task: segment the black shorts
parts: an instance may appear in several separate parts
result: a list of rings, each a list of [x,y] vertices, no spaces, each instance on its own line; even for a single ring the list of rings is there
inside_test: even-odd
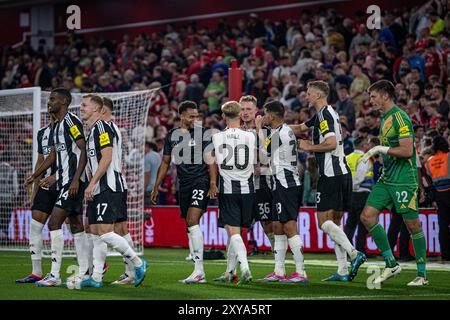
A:
[[[264,187],[255,191],[255,204],[254,217],[255,221],[273,221],[274,219],[272,200],[272,192],[269,187]]]
[[[300,207],[302,194],[301,193],[301,187],[297,186],[288,188],[286,188],[278,184],[272,192],[273,196],[273,203],[274,221],[278,221],[284,223],[293,220],[297,221]]]
[[[89,225],[96,224],[114,224],[117,220],[117,218],[120,214],[123,207],[123,192],[114,192],[110,190],[105,190],[99,194],[94,196],[93,201],[88,201],[87,212],[87,216],[89,220]]]
[[[249,194],[219,194],[219,212],[218,225],[223,228],[226,224],[233,227],[238,227],[247,228],[251,226],[255,207],[254,203],[255,197],[254,192]]]
[[[333,177],[321,176],[319,177],[318,181],[316,197],[317,207],[317,211],[320,212],[331,210],[342,212],[351,210],[351,203],[353,186],[352,185],[352,179],[351,174],[346,174]]]
[[[121,192],[122,198],[121,206],[120,207],[118,216],[116,217],[116,221],[117,223],[124,222],[128,220],[127,209],[127,195],[128,193],[126,189],[124,192]]]
[[[56,190],[47,190],[39,187],[39,188],[33,200],[33,204],[32,205],[31,210],[37,210],[45,213],[49,215],[51,214],[56,202],[59,195],[59,192]]]
[[[180,215],[184,220],[187,217],[188,209],[192,207],[199,208],[204,212],[206,211],[209,199],[210,198],[206,196],[209,190],[209,181],[199,181],[194,183],[188,187],[180,187],[179,194]]]
[[[58,197],[56,201],[55,206],[64,210],[68,213],[72,215],[81,215],[83,212],[83,205],[84,193],[86,186],[87,188],[87,183],[80,182],[78,192],[75,197],[70,197],[69,192],[70,183],[66,184],[59,192]]]

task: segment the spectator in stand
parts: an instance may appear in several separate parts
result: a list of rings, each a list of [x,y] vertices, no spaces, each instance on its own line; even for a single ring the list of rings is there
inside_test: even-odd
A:
[[[368,77],[363,73],[361,65],[353,64],[351,68],[351,73],[353,77],[352,83],[350,87],[350,97],[355,105],[356,111],[360,110],[362,103],[362,94],[367,90],[370,85],[370,81]]]
[[[146,142],[145,147],[144,170],[144,191],[145,189],[144,198],[144,203],[145,207],[151,206],[151,192],[153,189],[156,182],[157,174],[159,167],[161,163],[161,158],[157,151],[157,147],[155,143],[151,142]]]
[[[303,189],[302,202],[303,206],[307,206],[314,207],[316,204],[317,180],[318,182],[318,169],[315,157],[313,156],[308,156],[306,160],[306,169],[303,176],[303,184],[304,188]]]
[[[209,112],[213,113],[217,113],[220,109],[220,105],[219,105],[221,98],[225,96],[227,92],[227,88],[223,79],[223,71],[220,69],[213,72],[211,81],[207,87],[204,93],[204,97],[207,98],[209,108]]]
[[[205,88],[203,84],[199,81],[199,78],[197,74],[192,74],[190,77],[190,83],[187,85],[183,99],[184,100],[188,100],[193,101],[197,103],[197,105],[200,105],[200,101],[203,99]]]
[[[440,84],[437,84],[433,87],[432,92],[432,98],[434,102],[438,105],[438,109],[437,110],[442,117],[447,118],[449,117],[450,106],[449,101],[446,100],[445,97],[444,87]]]
[[[436,136],[433,141],[433,149],[434,155],[427,160],[425,164],[426,173],[431,177],[436,192],[434,194],[434,200],[436,203],[438,212],[439,234],[439,238],[442,260],[446,261],[450,261],[450,198],[450,186],[449,153],[449,145],[447,140],[440,136]]]
[[[355,122],[355,109],[352,100],[349,99],[349,94],[348,87],[345,85],[338,85],[337,90],[338,100],[336,103],[336,111],[339,115],[344,116],[347,118],[347,125],[349,130],[352,131],[354,130]]]
[[[369,129],[369,134],[372,136],[379,136],[380,128],[379,120],[380,118],[379,112],[375,111],[372,111],[367,114],[366,113],[365,120],[366,124]]]

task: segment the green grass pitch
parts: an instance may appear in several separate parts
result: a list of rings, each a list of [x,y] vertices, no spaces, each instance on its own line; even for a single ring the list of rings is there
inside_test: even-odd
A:
[[[205,261],[205,267],[208,283],[204,284],[189,285],[178,283],[177,280],[187,277],[193,270],[193,263],[185,260],[187,249],[170,249],[154,248],[145,250],[145,257],[149,264],[147,275],[142,287],[108,285],[117,278],[124,270],[120,257],[108,257],[109,269],[104,279],[105,287],[101,289],[86,288],[81,290],[70,290],[64,287],[50,288],[41,288],[31,284],[15,284],[15,279],[22,278],[30,273],[31,265],[29,254],[25,252],[0,252],[0,264],[1,274],[0,299],[62,299],[66,300],[79,299],[100,299],[104,300],[127,299],[275,299],[385,299],[441,299],[450,300],[450,265],[435,263],[428,270],[429,286],[412,288],[405,285],[416,276],[414,265],[406,266],[398,277],[389,280],[379,289],[368,290],[365,282],[371,275],[366,268],[381,262],[380,258],[372,259],[361,268],[357,277],[350,283],[327,283],[320,281],[335,272],[336,268],[334,254],[305,254],[306,269],[310,282],[306,284],[260,283],[254,281],[247,285],[238,286],[228,283],[218,283],[211,281],[225,270],[226,260]],[[262,277],[273,270],[273,259],[270,254],[248,257],[254,280]],[[76,264],[75,258],[68,258],[63,260],[62,273],[63,282],[69,274],[65,272],[69,266]],[[288,255],[287,273],[293,271],[292,257]],[[43,259],[44,273],[50,269],[50,259]]]

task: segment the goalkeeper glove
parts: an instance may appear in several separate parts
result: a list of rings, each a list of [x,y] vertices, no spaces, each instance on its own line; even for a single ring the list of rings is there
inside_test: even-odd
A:
[[[367,152],[365,153],[361,159],[361,161],[365,163],[366,162],[371,158],[376,155],[381,153],[382,154],[387,154],[389,147],[383,146],[375,146]]]

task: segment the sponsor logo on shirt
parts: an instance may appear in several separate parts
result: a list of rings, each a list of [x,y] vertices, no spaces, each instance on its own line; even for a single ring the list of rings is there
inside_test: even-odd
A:
[[[99,140],[100,146],[104,146],[110,144],[110,141],[109,134],[106,132],[104,133],[99,136]]]
[[[402,126],[399,131],[400,137],[410,136],[408,135],[410,135],[410,131],[408,126],[406,125],[404,126]]]
[[[324,121],[320,122],[320,129],[321,133],[323,133],[329,130],[329,126],[328,125],[327,120],[322,120]]]
[[[74,139],[76,139],[81,133],[76,125],[74,125],[70,127],[70,131]]]

